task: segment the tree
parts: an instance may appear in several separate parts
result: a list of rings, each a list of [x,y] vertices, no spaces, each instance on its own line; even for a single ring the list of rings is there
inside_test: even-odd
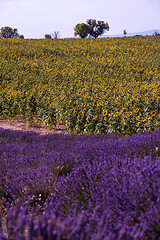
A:
[[[51,39],[51,35],[49,34],[45,34],[45,38],[47,39]]]
[[[19,37],[18,30],[16,28],[12,29],[11,27],[5,26],[7,27],[2,27],[0,31],[0,34],[2,38],[18,38]]]
[[[160,32],[159,34],[158,31],[154,31],[156,32],[152,35],[155,36],[160,36]]]
[[[126,28],[123,32],[124,36],[125,38],[127,34]]]
[[[78,35],[82,38],[88,37],[87,36],[89,33],[90,28],[89,27],[87,24],[83,23],[79,24],[77,24],[74,29],[74,35],[77,36]]]
[[[21,39],[24,39],[24,35],[19,35],[20,40]]]
[[[57,39],[60,37],[60,32],[59,31],[55,31],[51,34],[45,34],[45,38],[48,39],[52,39],[50,38]]]
[[[105,21],[97,21],[94,19],[89,19],[87,20],[87,24],[89,27],[89,35],[94,37],[95,38],[96,38],[104,33],[104,32],[109,30],[109,26],[108,23],[103,22]]]
[[[60,36],[60,32],[58,31],[54,31],[54,33],[52,33],[52,35],[54,39],[58,39]]]

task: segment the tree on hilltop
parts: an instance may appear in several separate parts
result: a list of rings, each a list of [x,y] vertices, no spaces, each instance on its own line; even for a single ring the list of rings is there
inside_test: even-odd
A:
[[[124,37],[126,37],[127,33],[126,29],[124,30],[123,31]]]
[[[97,21],[94,19],[88,19],[87,22],[87,24],[83,23],[79,24],[76,25],[74,29],[74,34],[75,36],[79,35],[82,38],[84,38],[88,36],[88,35],[93,37],[96,38],[101,35],[107,30],[108,32],[109,28],[109,25],[103,21]]]
[[[51,34],[45,34],[45,38],[47,39],[51,39],[52,38]]]
[[[51,34],[45,34],[45,38],[48,39],[53,39],[51,38],[56,39],[60,38],[60,32],[59,31],[55,31]]]
[[[88,25],[84,23],[80,23],[82,24],[77,24],[74,29],[75,32],[74,33],[75,36],[79,35],[82,39],[83,38],[87,37],[88,33],[89,35],[89,30],[90,30]]]
[[[19,38],[18,30],[16,28],[12,29],[11,27],[5,26],[7,27],[2,27],[0,30],[0,36],[3,38]]]
[[[59,31],[55,31],[52,33],[52,37],[55,39],[61,38],[60,37],[60,32]]]
[[[96,38],[101,35],[106,31],[109,31],[109,27],[108,23],[106,23],[103,21],[97,21],[94,19],[89,19],[88,18],[87,23],[89,27],[89,32],[90,36],[94,37],[95,38]]]

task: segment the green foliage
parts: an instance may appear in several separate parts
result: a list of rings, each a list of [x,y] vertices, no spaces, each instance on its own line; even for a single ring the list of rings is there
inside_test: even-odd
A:
[[[18,30],[14,28],[13,30],[11,27],[5,26],[7,27],[2,27],[0,31],[0,36],[3,38],[18,38],[19,37]]]
[[[51,39],[51,35],[49,34],[45,34],[45,38],[47,39]]]
[[[58,174],[58,176],[67,176],[67,173],[68,175],[71,171],[72,173],[73,165],[72,164],[68,164],[64,163],[65,164],[59,165],[56,167],[54,166],[52,170],[53,175],[54,174]]]
[[[50,128],[49,127],[54,125],[55,127],[57,122],[56,120],[56,116],[55,109],[52,107],[45,106],[47,107],[43,107],[41,110],[40,115],[41,120],[45,126],[46,128]]]
[[[24,35],[19,35],[20,40],[21,39],[24,39]]]
[[[60,32],[59,31],[55,31],[51,34],[45,34],[45,38],[48,39],[53,39],[51,38],[55,39],[58,39],[60,36]]]
[[[160,104],[159,91],[159,53],[160,40],[158,36],[150,37],[107,38],[87,39],[57,39],[54,43],[45,39],[38,40],[0,39],[0,67],[1,71],[0,76],[0,116],[5,118],[12,119],[18,116],[22,116],[28,121],[37,121],[48,127],[58,124],[66,124],[67,131],[79,133],[100,133],[108,131],[110,132],[114,131],[129,135],[138,132],[159,129],[159,108]]]
[[[94,19],[89,19],[88,18],[87,23],[89,27],[89,32],[90,36],[91,36],[95,38],[96,38],[101,35],[107,30],[107,31],[109,30],[109,26],[108,23],[103,22],[105,21],[97,21]]]
[[[79,35],[81,38],[84,38],[88,36],[89,32],[89,30],[90,30],[88,25],[84,23],[80,23],[82,24],[77,24],[74,29],[75,32],[74,33],[75,36]]]
[[[88,19],[87,22],[87,24],[83,23],[79,24],[76,25],[74,29],[74,34],[75,36],[79,35],[82,38],[84,38],[88,36],[89,35],[95,38],[96,38],[101,35],[107,30],[108,32],[109,28],[109,25],[103,21],[97,21],[94,19]]]

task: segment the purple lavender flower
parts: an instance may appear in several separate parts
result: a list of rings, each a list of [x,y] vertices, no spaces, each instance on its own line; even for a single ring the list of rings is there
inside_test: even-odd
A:
[[[54,239],[83,240],[136,239],[159,239],[160,227],[160,213],[159,209],[160,199],[160,131],[140,133],[127,138],[115,133],[111,134],[93,135],[75,135],[77,134],[63,135],[50,134],[43,136],[33,132],[26,132],[6,130],[0,129],[0,212],[1,216],[0,231],[0,239],[6,240],[17,239],[25,240]]]

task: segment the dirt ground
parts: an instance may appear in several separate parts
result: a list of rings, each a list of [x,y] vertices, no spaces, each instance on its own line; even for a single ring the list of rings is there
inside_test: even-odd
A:
[[[48,129],[47,129],[43,126],[39,124],[35,123],[29,124],[24,120],[8,120],[0,119],[0,128],[15,130],[29,131],[33,131],[42,134],[42,135],[52,133],[67,133],[65,132],[66,126],[64,125],[56,125],[56,127],[54,126]]]

